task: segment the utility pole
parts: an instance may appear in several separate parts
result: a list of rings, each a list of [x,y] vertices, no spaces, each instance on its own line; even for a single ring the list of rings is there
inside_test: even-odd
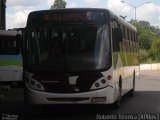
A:
[[[5,12],[6,4],[6,0],[0,0],[0,30],[5,30],[6,28],[6,16],[5,14],[6,10]],[[4,104],[3,103],[5,100],[5,96],[2,94],[0,94],[0,104]],[[2,85],[0,82],[0,91],[2,86]],[[1,45],[1,41],[0,43]]]
[[[137,6],[135,6],[125,1],[121,1],[122,3],[127,4],[133,7],[135,11],[134,10],[135,16],[135,23],[137,19],[136,16],[137,18],[137,8],[145,4],[148,4],[152,2],[146,2],[141,4]]]
[[[6,6],[6,0],[0,0],[0,30],[5,30],[6,28],[6,14],[5,16],[6,10],[5,12]]]

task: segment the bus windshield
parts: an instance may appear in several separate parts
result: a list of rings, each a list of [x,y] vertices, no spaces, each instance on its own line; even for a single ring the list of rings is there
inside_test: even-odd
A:
[[[96,26],[92,25],[86,25],[82,26],[76,25],[56,26],[53,28],[48,28],[30,29],[27,31],[26,50],[26,55],[28,55],[27,60],[27,67],[33,70],[47,71],[66,72],[85,71],[92,70],[103,69],[109,66],[110,66],[111,62],[110,53],[109,34],[109,30],[108,25],[103,24],[105,25],[100,25]]]

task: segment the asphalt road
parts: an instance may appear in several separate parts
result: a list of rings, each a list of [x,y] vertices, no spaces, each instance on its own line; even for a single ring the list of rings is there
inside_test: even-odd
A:
[[[79,120],[83,119],[86,120],[104,119],[106,120],[118,118],[121,119],[127,119],[128,117],[132,117],[133,119],[133,115],[135,115],[134,117],[140,120],[140,118],[145,120],[149,118],[155,119],[155,120],[160,118],[158,114],[159,113],[160,115],[160,71],[141,71],[140,75],[140,79],[136,81],[136,92],[134,97],[132,97],[124,96],[121,102],[121,107],[118,109],[114,109],[109,106],[105,105],[61,105],[43,106],[39,106],[24,104],[23,101],[23,90],[20,88],[13,88],[9,91],[3,92],[6,96],[6,101],[4,104],[0,105],[0,119],[5,120],[7,120],[5,118],[14,118],[15,120],[19,120],[23,119],[27,120],[29,119],[38,120],[36,119],[45,120],[51,120],[55,119],[62,120]]]

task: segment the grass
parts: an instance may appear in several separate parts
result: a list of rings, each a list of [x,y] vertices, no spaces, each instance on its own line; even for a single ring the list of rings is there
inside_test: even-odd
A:
[[[10,65],[17,66],[22,66],[22,62],[16,61],[11,61],[7,60],[9,61],[0,61],[0,66],[6,66]]]

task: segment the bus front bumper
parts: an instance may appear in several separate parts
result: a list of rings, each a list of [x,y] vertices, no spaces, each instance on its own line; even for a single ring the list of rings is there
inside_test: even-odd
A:
[[[25,86],[25,100],[27,103],[34,104],[110,104],[114,102],[113,98],[114,96],[113,88],[109,86],[103,89],[88,92],[80,93],[69,93],[71,94],[65,93],[51,93],[40,91],[34,90],[30,88]]]

